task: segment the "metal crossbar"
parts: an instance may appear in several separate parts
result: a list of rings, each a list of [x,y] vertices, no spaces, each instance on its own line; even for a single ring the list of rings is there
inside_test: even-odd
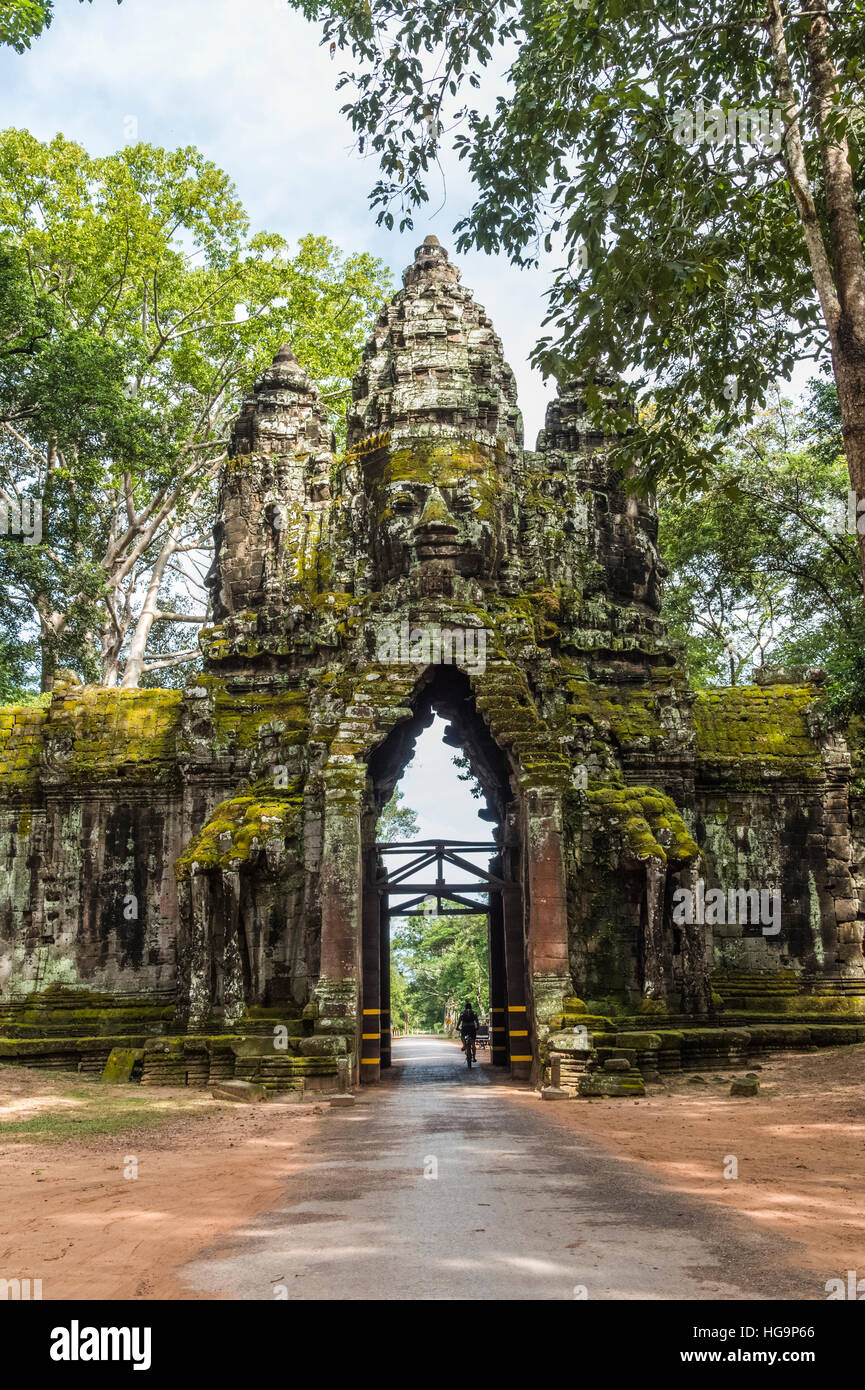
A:
[[[414,917],[426,916],[426,912],[418,910],[429,898],[436,898],[437,916],[483,914],[489,909],[486,901],[473,902],[471,894],[488,896],[490,889],[505,886],[502,879],[461,856],[466,853],[498,854],[499,848],[495,843],[440,840],[420,840],[409,843],[388,842],[376,845],[376,849],[381,856],[409,856],[409,860],[392,873],[376,881],[375,887],[380,895],[407,899],[387,908],[387,916]],[[445,877],[445,863],[475,877],[476,882],[448,882]],[[434,882],[410,882],[411,876],[435,864],[436,877]]]

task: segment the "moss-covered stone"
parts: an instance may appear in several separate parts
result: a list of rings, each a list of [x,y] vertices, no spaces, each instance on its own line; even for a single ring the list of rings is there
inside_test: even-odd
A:
[[[815,705],[817,691],[811,686],[778,686],[745,686],[698,692],[694,706],[698,761],[705,771],[717,776],[721,775],[733,785],[748,786],[791,776],[807,781],[820,779],[825,775],[822,758],[811,732],[808,717]]]
[[[136,1064],[143,1063],[144,1049],[118,1048],[114,1047],[111,1051],[102,1073],[101,1081],[112,1084],[123,1084],[131,1081]]]
[[[207,823],[175,863],[175,873],[180,880],[202,869],[227,868],[246,861],[270,842],[282,844],[291,833],[301,811],[302,799],[298,797],[278,798],[275,794],[266,800],[251,795],[235,797],[219,805]]]
[[[669,860],[680,863],[698,859],[700,852],[672,799],[650,787],[597,786],[588,788],[586,796],[590,809],[603,824],[608,833],[615,831],[626,853],[635,860],[658,859],[662,864]]]
[[[578,1097],[583,1098],[638,1098],[645,1095],[645,1085],[641,1072],[634,1070],[627,1072],[616,1072],[596,1071],[578,1078]]]
[[[675,1021],[748,1023],[775,1016],[802,1027],[862,1017],[864,996],[865,720],[852,719],[844,738],[827,724],[817,689],[793,683],[693,692],[661,614],[657,518],[650,500],[629,489],[615,450],[592,416],[598,402],[625,411],[618,385],[605,380],[563,382],[534,451],[524,449],[513,377],[488,318],[438,243],[428,238],[377,321],[354,384],[341,457],[319,391],[286,345],[257,379],[235,422],[218,484],[211,620],[200,637],[204,665],[183,691],[96,690],[61,672],[53,696],[41,705],[0,710],[0,825],[7,895],[0,904],[0,991],[0,1033],[135,1039],[166,1024],[172,1000],[189,1043],[145,1048],[145,1083],[206,1084],[212,1069],[259,1068],[244,1078],[267,1086],[328,1075],[332,1038],[352,1052],[364,988],[353,975],[374,854],[375,821],[425,721],[440,711],[477,772],[518,890],[527,960],[555,960],[555,971],[521,982],[540,1063],[550,1039],[585,1027],[597,1047],[623,1051],[615,1032],[645,1040]],[[714,886],[779,885],[784,891],[784,930],[776,939],[736,922],[721,923],[708,944],[702,926],[673,918],[674,894],[701,879]],[[659,1063],[740,1051],[751,1044],[728,1030],[687,1029],[657,1049]],[[42,999],[45,983],[87,984],[97,978],[119,1001]],[[206,1038],[222,1034],[263,1040],[242,1056]],[[431,629],[461,632],[463,647],[423,647]],[[336,981],[315,974],[327,955],[340,957]],[[272,1056],[265,1033],[277,1027],[288,1046]],[[403,624],[422,639],[401,649]]]

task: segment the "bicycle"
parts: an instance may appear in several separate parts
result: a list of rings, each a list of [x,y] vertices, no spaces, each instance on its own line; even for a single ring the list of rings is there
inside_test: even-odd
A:
[[[471,1069],[472,1063],[475,1059],[474,1054],[474,1040],[470,1034],[464,1034],[462,1044],[463,1049],[466,1055],[467,1069]]]

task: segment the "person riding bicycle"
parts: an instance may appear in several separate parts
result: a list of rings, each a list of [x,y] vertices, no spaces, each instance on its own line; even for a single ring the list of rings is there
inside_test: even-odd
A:
[[[457,1027],[460,1033],[463,1047],[465,1047],[467,1038],[471,1039],[472,1060],[476,1060],[476,1040],[479,1021],[477,1016],[474,1012],[470,1001],[466,1001],[465,1006],[457,1021]]]

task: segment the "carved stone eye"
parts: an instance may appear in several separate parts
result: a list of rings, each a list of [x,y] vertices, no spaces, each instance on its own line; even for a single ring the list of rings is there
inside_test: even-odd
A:
[[[400,493],[393,500],[393,510],[397,513],[403,515],[411,513],[415,508],[415,499],[411,494],[405,493]]]
[[[476,508],[476,502],[470,493],[464,493],[453,496],[450,506],[452,511],[456,513],[468,513],[473,512]]]

